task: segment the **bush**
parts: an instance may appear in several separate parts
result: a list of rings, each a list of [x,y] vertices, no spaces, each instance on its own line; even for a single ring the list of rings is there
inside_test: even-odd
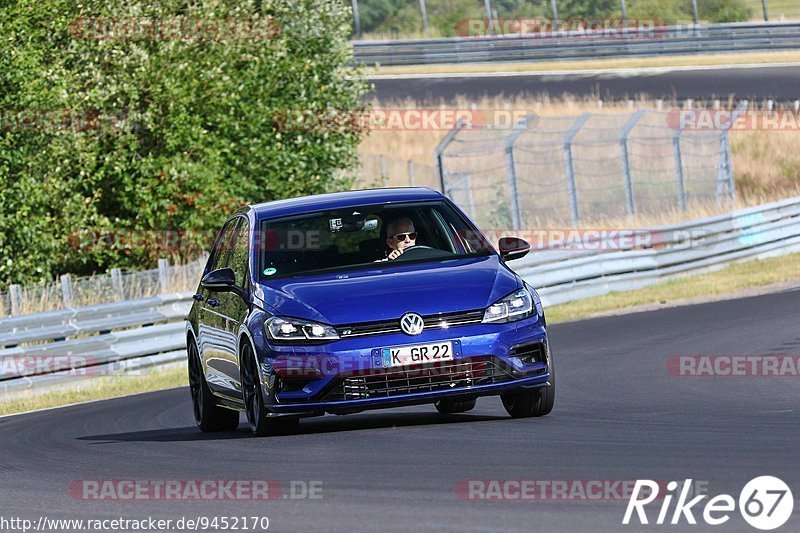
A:
[[[750,6],[748,6],[745,0],[703,0],[698,2],[698,8],[699,18],[714,23],[737,22],[745,21],[749,20],[752,15]]]
[[[83,274],[118,266],[139,268],[149,266],[164,251],[152,246],[133,246],[112,242],[84,249],[73,245],[79,232],[184,230],[195,235],[201,247],[231,212],[241,204],[323,192],[349,186],[337,176],[357,163],[356,149],[364,132],[352,128],[286,129],[274,118],[288,110],[362,110],[362,98],[369,89],[362,71],[347,67],[353,53],[348,43],[352,22],[349,8],[337,0],[267,1],[163,0],[157,3],[133,0],[18,0],[0,12],[0,109],[7,120],[0,126],[0,285],[49,278],[66,271]],[[95,39],[96,25],[79,19],[88,17],[127,19],[135,17],[274,20],[277,34],[260,33],[256,39]],[[19,112],[37,117],[38,123],[18,125]],[[69,109],[74,120],[61,119]]]

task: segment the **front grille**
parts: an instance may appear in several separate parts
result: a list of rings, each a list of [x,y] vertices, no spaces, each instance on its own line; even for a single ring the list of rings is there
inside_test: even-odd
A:
[[[505,382],[515,379],[512,375],[496,363],[491,358],[481,357],[429,365],[419,365],[377,374],[349,376],[341,379],[322,401],[327,402],[388,397],[407,394],[446,390],[454,388]]]
[[[469,311],[449,313],[443,313],[423,316],[425,330],[434,329],[442,329],[459,326],[481,323],[483,319],[484,313],[483,309]],[[400,318],[390,320],[353,324],[349,325],[338,326],[337,331],[341,338],[348,338],[372,335],[395,333],[401,332],[400,323]]]

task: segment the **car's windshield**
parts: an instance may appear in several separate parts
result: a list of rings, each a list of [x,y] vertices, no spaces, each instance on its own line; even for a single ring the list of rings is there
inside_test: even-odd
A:
[[[491,253],[491,247],[481,234],[444,202],[359,206],[262,221],[256,237],[256,247],[258,251],[260,279],[265,280],[314,272],[338,270],[369,266],[382,262],[438,261]]]

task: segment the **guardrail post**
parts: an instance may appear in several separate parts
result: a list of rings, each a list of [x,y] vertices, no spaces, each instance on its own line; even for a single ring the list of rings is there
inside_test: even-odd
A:
[[[385,158],[382,153],[379,157],[380,171],[382,182],[382,188],[386,188],[388,184],[388,178]]]
[[[16,316],[22,313],[22,304],[21,289],[20,285],[16,284],[9,285],[9,292],[11,311],[11,316]]]
[[[624,174],[627,211],[629,215],[634,215],[636,211],[632,179],[631,174],[627,141],[630,133],[640,119],[644,115],[645,111],[641,109],[635,112],[629,119],[621,131],[619,139],[621,149],[623,172]]]
[[[682,164],[682,159],[680,143],[680,138],[683,131],[680,127],[673,133],[672,143],[673,141],[673,147],[676,181],[676,186],[678,198],[679,208],[682,211],[686,211],[686,202],[685,185]]]
[[[443,164],[443,157],[444,152],[462,128],[466,125],[466,121],[463,119],[459,119],[453,127],[442,139],[434,149],[434,163],[441,192],[446,195],[446,188],[445,184],[446,170]]]
[[[563,145],[567,183],[572,222],[575,223],[579,221],[579,212],[577,192],[574,171],[572,153],[572,143],[574,138],[585,123],[592,116],[591,113],[582,113],[570,127],[566,133],[563,140]]]
[[[409,181],[409,185],[412,187],[416,187],[416,181],[414,164],[413,160],[408,160],[407,164]]]
[[[72,282],[71,276],[68,274],[60,276],[63,306],[67,308],[73,307],[74,301]]]
[[[169,290],[169,261],[166,259],[158,259],[158,267],[159,279],[161,294],[168,294]]]
[[[528,127],[530,123],[535,117],[535,115],[526,115],[515,127],[513,131],[506,141],[505,152],[512,219],[512,229],[518,230],[521,229],[521,213],[514,156],[514,144],[519,137]]]
[[[116,300],[121,301],[125,299],[124,294],[124,287],[122,278],[121,269],[117,268],[112,268],[110,271],[112,285],[116,294]]]

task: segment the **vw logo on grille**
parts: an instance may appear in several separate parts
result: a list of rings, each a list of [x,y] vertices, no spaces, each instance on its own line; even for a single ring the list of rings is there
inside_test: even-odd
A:
[[[402,316],[400,322],[401,330],[408,335],[418,335],[423,331],[424,325],[423,318],[419,314],[413,313],[407,313]]]

